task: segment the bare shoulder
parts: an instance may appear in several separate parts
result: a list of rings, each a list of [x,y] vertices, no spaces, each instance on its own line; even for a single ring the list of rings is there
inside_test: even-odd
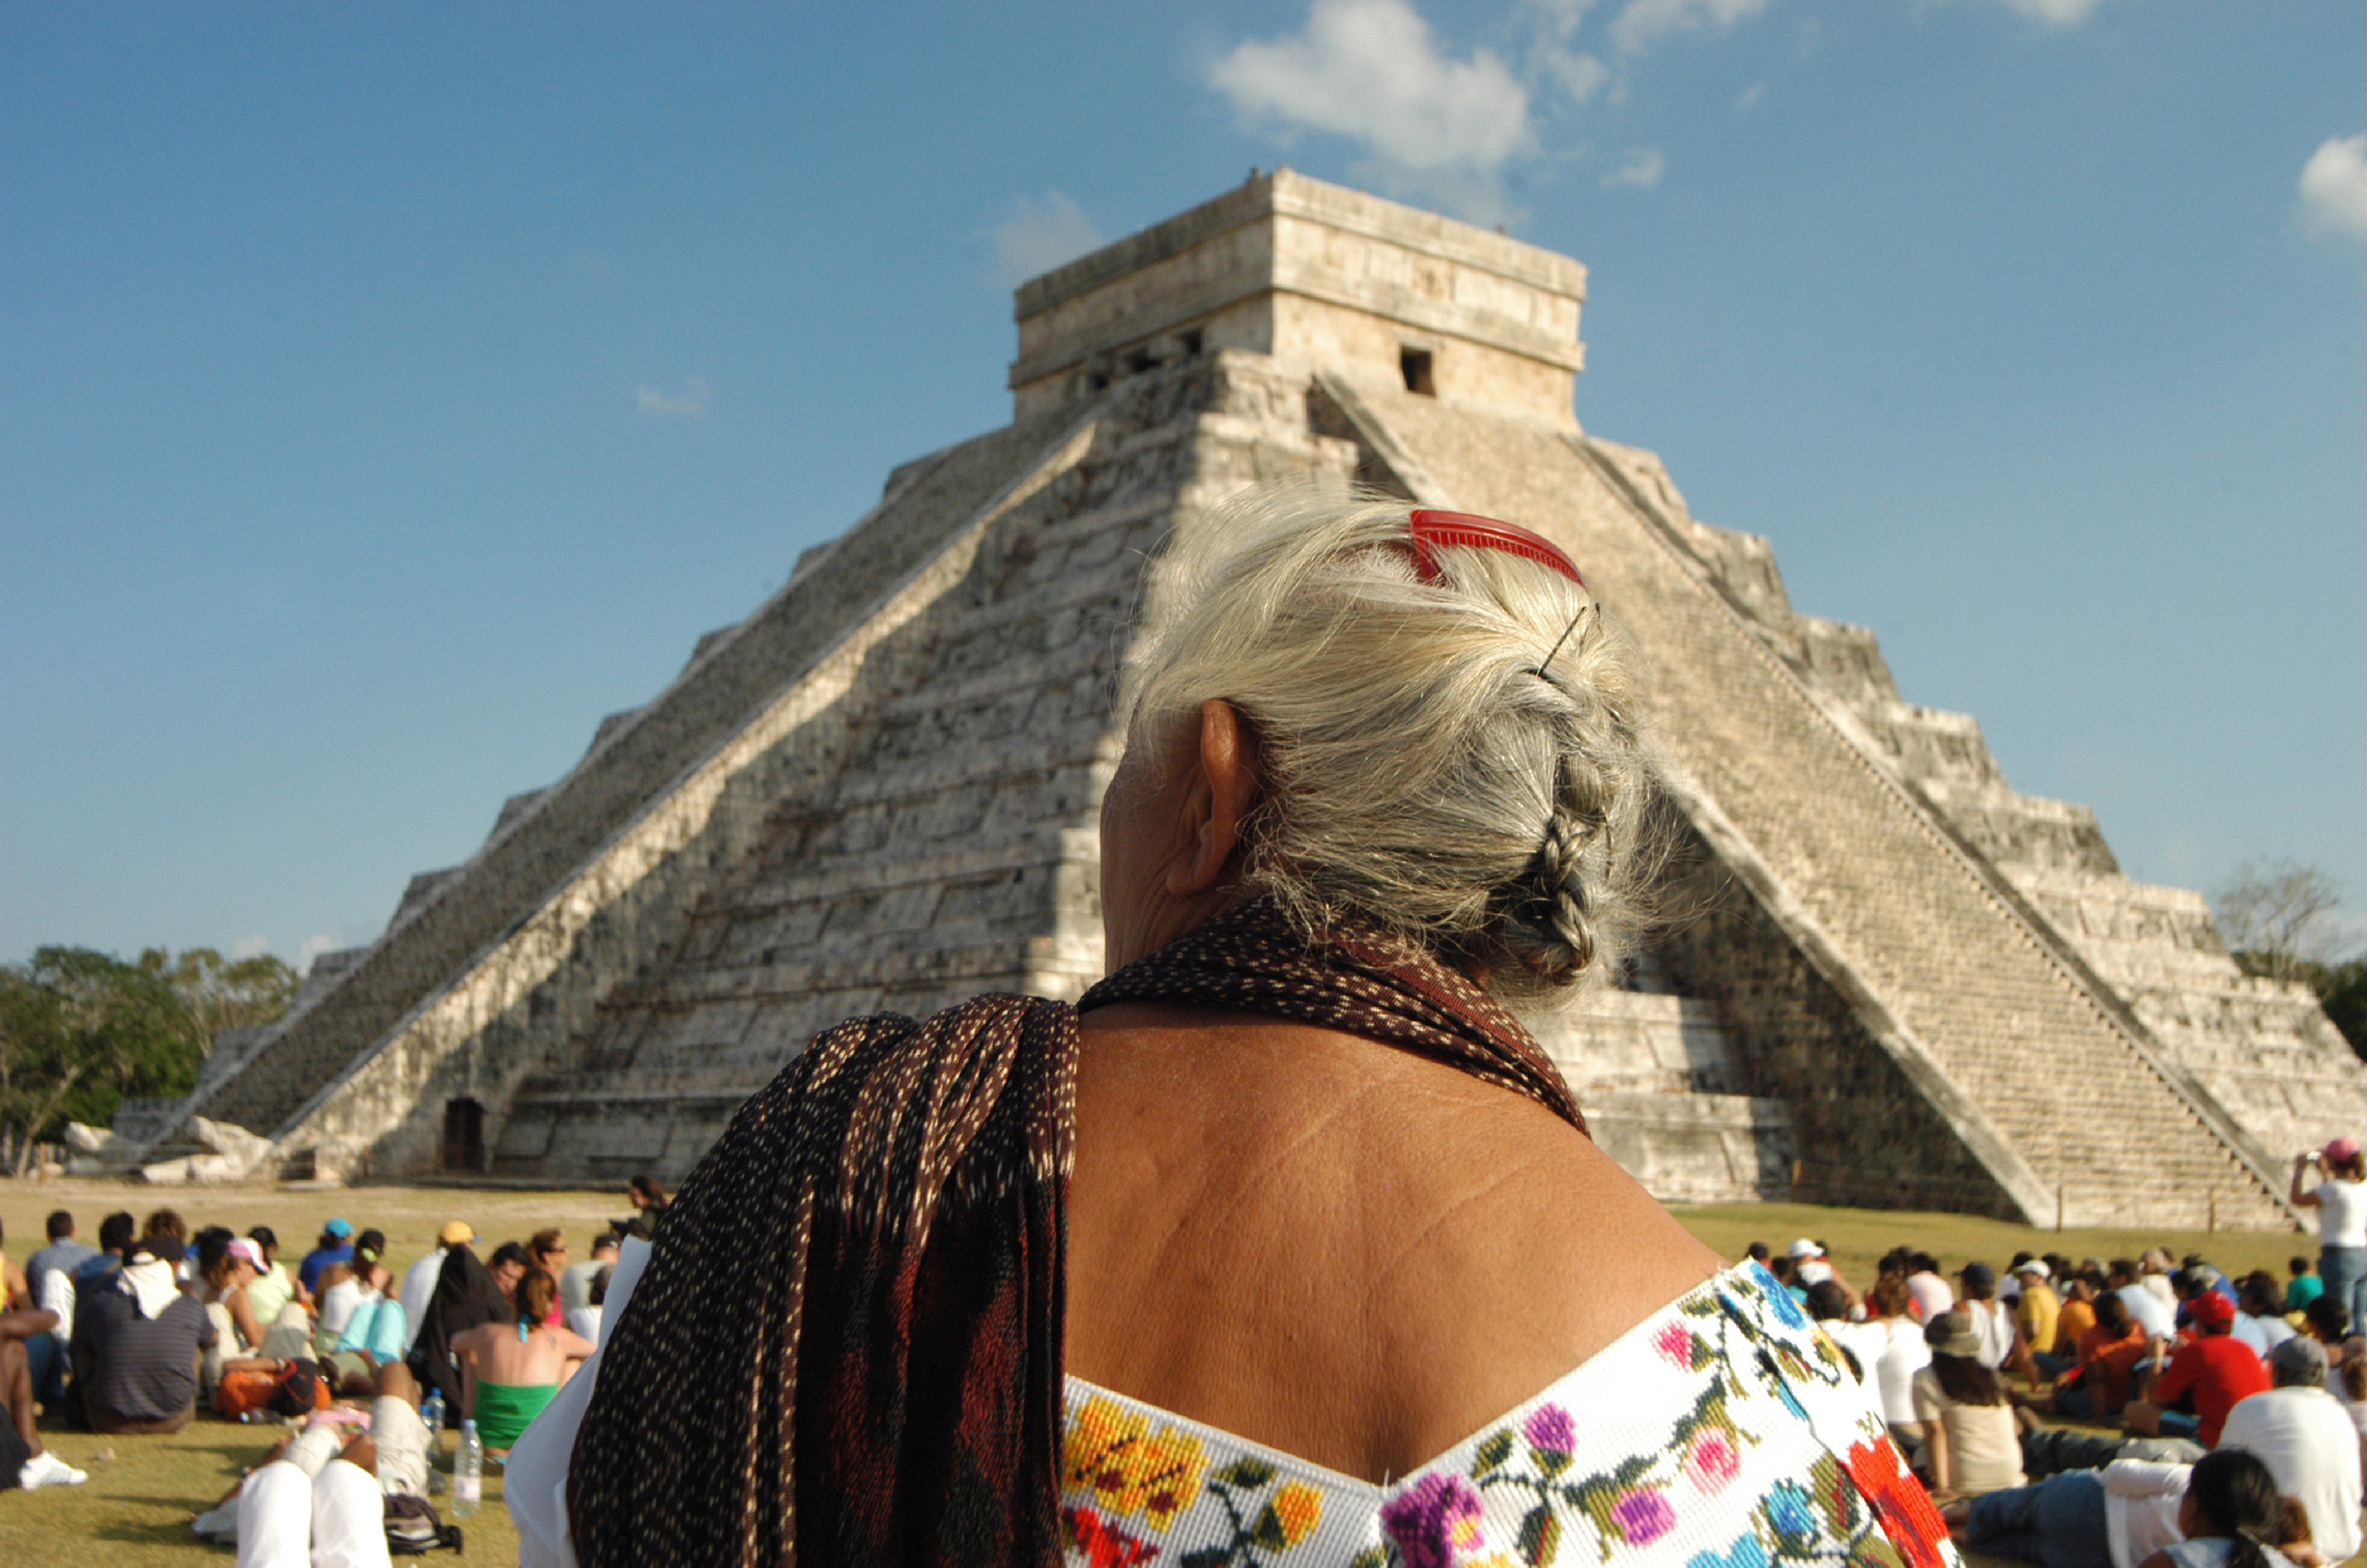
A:
[[[1534,1101],[1439,1063],[1335,1032],[1261,1020],[1184,1020],[1117,1008],[1089,1017],[1079,1062],[1076,1167],[1069,1199],[1069,1368],[1081,1376],[1355,1473],[1403,1472],[1556,1379],[1723,1267],[1588,1139]]]

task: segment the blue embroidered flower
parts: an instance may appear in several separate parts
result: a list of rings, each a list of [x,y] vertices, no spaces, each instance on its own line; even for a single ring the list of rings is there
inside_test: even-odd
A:
[[[1762,1294],[1779,1321],[1788,1327],[1797,1330],[1806,1328],[1809,1321],[1788,1290],[1761,1266],[1754,1264],[1754,1269]]]
[[[1769,1559],[1763,1544],[1755,1533],[1745,1533],[1724,1554],[1706,1551],[1697,1554],[1687,1561],[1685,1568],[1769,1568]]]
[[[1778,1483],[1766,1497],[1764,1505],[1767,1519],[1778,1535],[1780,1546],[1799,1550],[1813,1542],[1819,1530],[1809,1493],[1798,1483],[1788,1480]]]

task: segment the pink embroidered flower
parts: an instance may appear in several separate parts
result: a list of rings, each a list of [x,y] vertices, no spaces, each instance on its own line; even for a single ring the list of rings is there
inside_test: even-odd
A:
[[[1715,1496],[1739,1474],[1739,1456],[1731,1441],[1722,1433],[1707,1430],[1697,1437],[1687,1454],[1684,1468],[1703,1493]]]
[[[1647,1545],[1668,1532],[1676,1524],[1676,1513],[1665,1494],[1656,1490],[1644,1489],[1628,1494],[1612,1505],[1611,1515],[1627,1543],[1636,1546]]]
[[[1654,1346],[1661,1354],[1681,1369],[1690,1369],[1693,1362],[1693,1338],[1689,1330],[1680,1323],[1672,1322],[1662,1328],[1654,1337]]]
[[[1383,1507],[1382,1522],[1409,1568],[1452,1568],[1459,1557],[1476,1554],[1484,1545],[1480,1525],[1481,1500],[1476,1491],[1460,1477],[1433,1473],[1422,1476]]]
[[[1573,1454],[1575,1447],[1575,1426],[1571,1414],[1559,1405],[1549,1404],[1541,1407],[1529,1416],[1524,1428],[1525,1436],[1534,1448],[1563,1455]]]

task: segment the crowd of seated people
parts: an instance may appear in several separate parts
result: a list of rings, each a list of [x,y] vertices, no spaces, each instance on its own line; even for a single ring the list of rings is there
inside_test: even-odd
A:
[[[195,1525],[201,1536],[237,1545],[240,1564],[385,1562],[398,1511],[386,1498],[418,1499],[414,1517],[436,1518],[426,1499],[435,1429],[472,1421],[496,1461],[595,1347],[606,1287],[624,1235],[649,1236],[666,1202],[662,1187],[642,1177],[630,1191],[634,1212],[593,1240],[587,1261],[572,1264],[565,1233],[553,1227],[477,1257],[477,1234],[465,1219],[443,1224],[431,1251],[398,1270],[383,1232],[332,1217],[296,1266],[283,1262],[271,1228],[194,1227],[175,1209],[106,1214],[90,1246],[68,1210],[47,1216],[45,1242],[17,1267],[0,1250],[0,1490],[79,1484],[88,1478],[45,1450],[40,1425],[128,1437],[176,1433],[199,1418],[297,1423],[297,1430]]]

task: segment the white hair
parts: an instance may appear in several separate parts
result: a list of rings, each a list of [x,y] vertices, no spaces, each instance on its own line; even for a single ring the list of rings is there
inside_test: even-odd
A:
[[[1586,589],[1548,566],[1497,550],[1462,547],[1439,551],[1435,581],[1416,575],[1407,502],[1294,486],[1252,493],[1186,523],[1163,563],[1146,637],[1128,666],[1119,703],[1130,745],[1166,746],[1209,698],[1229,700],[1246,721],[1260,748],[1264,786],[1244,829],[1244,874],[1309,930],[1352,912],[1443,958],[1485,973],[1492,990],[1533,1000],[1616,970],[1641,920],[1640,887],[1655,870],[1652,782],[1625,644]]]

